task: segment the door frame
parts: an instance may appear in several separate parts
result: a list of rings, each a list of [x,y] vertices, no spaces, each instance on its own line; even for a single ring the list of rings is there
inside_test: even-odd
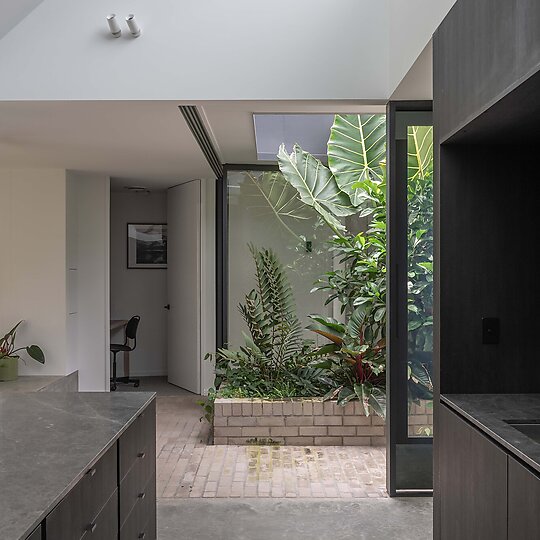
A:
[[[426,437],[408,437],[408,383],[407,376],[408,334],[407,288],[408,260],[407,230],[408,226],[407,177],[403,178],[403,166],[407,166],[407,150],[396,142],[396,112],[432,112],[433,101],[423,100],[421,101],[389,101],[387,107],[387,294],[387,365],[386,369],[387,385],[386,448],[387,490],[390,497],[401,496],[421,496],[432,495],[433,489],[398,489],[397,480],[397,445],[433,445],[433,439]]]

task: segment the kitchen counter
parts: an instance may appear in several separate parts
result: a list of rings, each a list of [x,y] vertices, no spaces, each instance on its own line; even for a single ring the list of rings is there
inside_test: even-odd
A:
[[[130,393],[11,393],[0,394],[0,535],[3,540],[20,540],[25,538],[82,477],[87,470],[110,448],[115,441],[137,417],[138,413],[154,399],[155,393],[134,392]]]
[[[441,396],[441,402],[468,420],[479,429],[503,446],[507,450],[527,464],[540,474],[540,445],[504,421],[511,420],[531,420],[540,421],[540,394],[447,394]]]
[[[19,376],[16,380],[10,381],[0,381],[0,393],[29,392],[53,392],[78,391],[78,371],[76,371],[66,376],[42,376],[38,375],[24,376]]]

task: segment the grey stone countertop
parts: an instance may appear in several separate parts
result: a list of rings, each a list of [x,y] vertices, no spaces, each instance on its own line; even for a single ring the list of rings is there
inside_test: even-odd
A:
[[[446,394],[441,396],[441,401],[450,407],[508,450],[512,454],[522,460],[540,474],[540,444],[531,439],[510,425],[505,421],[526,420],[540,422],[540,394]]]
[[[111,446],[119,436],[154,398],[156,394],[143,392],[101,393],[0,393],[0,539],[5,540],[24,540],[87,471]]]

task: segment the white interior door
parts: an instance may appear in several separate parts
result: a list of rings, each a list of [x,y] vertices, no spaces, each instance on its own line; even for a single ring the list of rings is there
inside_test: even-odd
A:
[[[201,180],[194,180],[168,190],[168,267],[167,274],[169,311],[168,316],[168,381],[171,383],[195,393],[200,393],[201,368]]]

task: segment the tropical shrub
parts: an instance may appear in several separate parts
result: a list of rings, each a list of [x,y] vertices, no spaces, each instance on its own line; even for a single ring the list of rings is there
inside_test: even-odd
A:
[[[250,249],[255,264],[256,288],[246,294],[244,302],[239,305],[239,309],[250,333],[244,335],[245,344],[237,350],[219,349],[216,354],[215,381],[215,390],[223,397],[258,398],[273,398],[315,396],[323,396],[331,386],[328,370],[314,364],[312,356],[313,342],[302,338],[302,329],[297,317],[292,290],[283,267],[271,249],[258,249],[250,244]]]
[[[297,189],[299,199],[316,210],[332,232],[331,246],[338,264],[336,268],[321,278],[315,288],[329,293],[327,302],[339,301],[344,322],[315,315],[310,329],[330,339],[331,343],[320,348],[316,353],[326,359],[324,366],[333,371],[335,388],[327,397],[337,397],[339,404],[359,398],[368,414],[370,407],[378,414],[384,414],[385,406],[386,254],[386,214],[385,115],[336,115],[328,144],[328,167],[296,145],[290,155],[281,147],[278,156],[280,170],[287,181]],[[409,130],[409,205],[410,209],[409,244],[409,308],[410,316],[409,355],[409,387],[411,400],[428,399],[432,393],[430,343],[429,338],[432,319],[430,312],[432,273],[432,158],[431,127],[420,127]],[[354,235],[347,226],[353,214],[366,221],[362,231]]]

